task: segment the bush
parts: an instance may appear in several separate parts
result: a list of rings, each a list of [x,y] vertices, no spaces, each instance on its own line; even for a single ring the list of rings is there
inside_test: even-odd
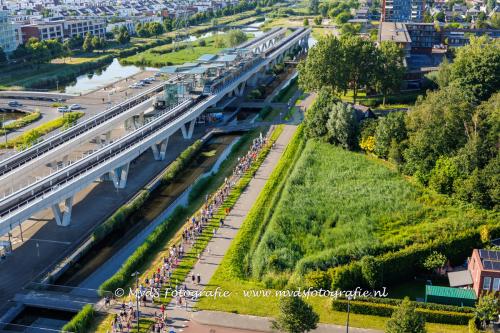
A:
[[[95,313],[93,306],[91,304],[87,304],[72,318],[70,322],[63,326],[62,331],[64,332],[68,332],[83,333],[88,331],[92,323]]]
[[[467,325],[470,319],[474,317],[474,313],[458,312],[426,308],[426,303],[412,302],[417,306],[417,313],[422,314],[426,321],[429,322],[457,325]],[[357,300],[350,301],[350,311],[354,313],[386,317],[390,317],[395,309],[398,308],[402,300],[399,300],[398,305],[361,301]],[[332,310],[346,312],[347,310],[347,300],[338,299],[332,301]]]
[[[1,134],[5,134],[6,132],[8,133],[14,130],[22,128],[31,123],[41,118],[41,113],[37,111],[32,113],[31,113],[21,118],[9,123],[2,126],[3,127],[0,131]]]

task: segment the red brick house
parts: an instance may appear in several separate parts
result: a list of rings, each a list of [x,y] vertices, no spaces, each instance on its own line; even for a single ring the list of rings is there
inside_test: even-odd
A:
[[[472,255],[468,260],[468,269],[471,274],[473,283],[473,289],[478,297],[483,294],[489,292],[500,292],[500,251],[494,250],[474,249]]]

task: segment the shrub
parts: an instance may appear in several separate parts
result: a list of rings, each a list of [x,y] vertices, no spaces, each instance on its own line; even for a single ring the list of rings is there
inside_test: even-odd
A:
[[[327,271],[322,271],[316,270],[318,271],[312,271],[306,274],[305,277],[305,284],[307,288],[312,288],[316,290],[322,289],[327,290],[330,288],[331,282],[331,278]]]
[[[428,309],[426,303],[412,302],[417,308],[417,313],[419,313],[429,322],[458,325],[467,325],[470,319],[474,317],[473,313],[449,311],[438,309]],[[363,301],[357,300],[350,301],[350,309],[353,313],[371,315],[386,317],[390,317],[395,309],[399,308],[402,300],[398,300],[397,305]],[[333,310],[347,312],[347,305],[348,301],[343,299],[337,299],[332,301],[332,306]]]
[[[62,331],[64,332],[68,332],[83,333],[88,331],[92,323],[95,313],[93,306],[91,304],[87,304],[72,318],[70,322],[63,326]]]

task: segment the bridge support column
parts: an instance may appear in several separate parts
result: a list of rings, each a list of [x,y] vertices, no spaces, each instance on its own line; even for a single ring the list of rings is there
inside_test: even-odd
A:
[[[111,171],[110,173],[110,177],[114,184],[117,189],[124,189],[126,186],[127,182],[130,163],[126,163],[126,164]]]
[[[257,87],[259,79],[260,73],[259,74],[258,72],[253,75],[252,75],[248,81],[248,86],[251,87]]]
[[[236,86],[235,92],[236,96],[240,97],[243,96],[244,91],[246,87],[246,82],[241,83],[237,88]]]
[[[181,128],[182,134],[184,139],[191,139],[194,131],[194,127],[195,125],[196,119],[195,119],[189,122],[189,128],[186,127],[187,123],[181,126]]]
[[[162,161],[165,159],[167,146],[168,144],[169,138],[166,139],[155,144],[151,147],[153,153],[154,159],[158,161]]]
[[[59,203],[52,205],[52,210],[56,221],[56,225],[65,227],[70,225],[71,220],[71,216],[73,201],[73,196],[64,200],[64,206],[62,210]]]

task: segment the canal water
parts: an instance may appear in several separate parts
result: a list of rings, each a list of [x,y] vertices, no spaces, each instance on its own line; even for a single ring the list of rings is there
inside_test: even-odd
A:
[[[129,222],[126,230],[119,230],[105,238],[102,242],[95,244],[93,248],[55,281],[55,285],[77,286],[86,279],[93,273],[119,250],[132,240],[139,232],[145,228],[158,216],[164,211],[199,177],[212,169],[219,157],[226,149],[238,137],[235,135],[221,135],[213,138],[207,143],[202,148],[198,154],[182,173],[177,177],[174,183],[159,187],[155,189],[141,210],[129,217]]]

